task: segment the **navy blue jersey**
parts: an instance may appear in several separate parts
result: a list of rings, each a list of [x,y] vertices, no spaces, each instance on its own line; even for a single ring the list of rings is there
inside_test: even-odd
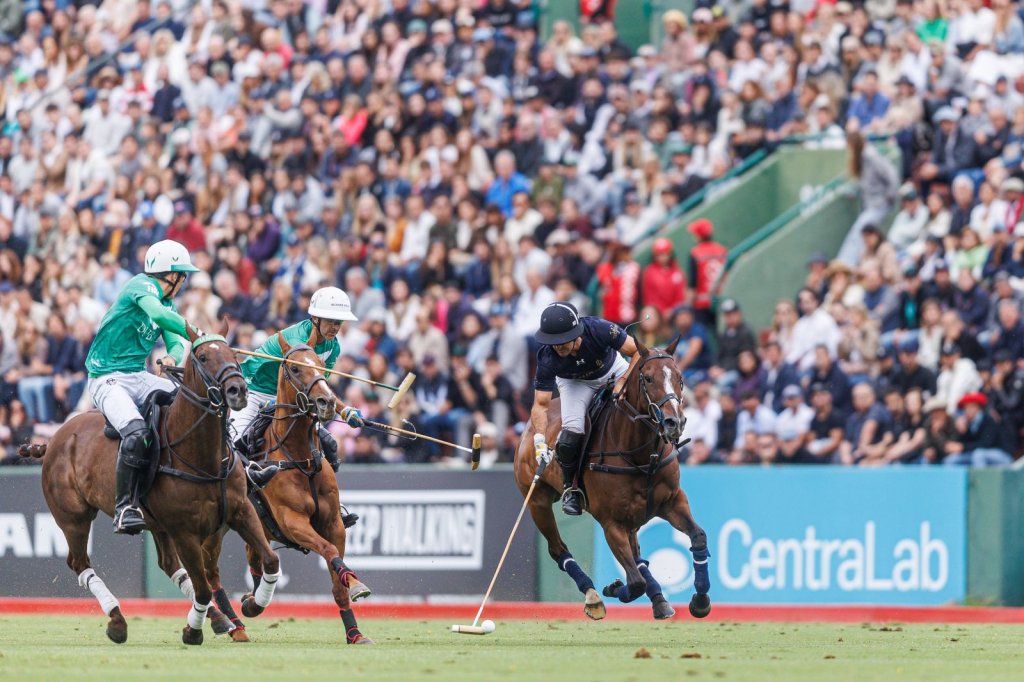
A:
[[[555,378],[587,380],[597,379],[605,375],[612,367],[616,354],[626,341],[626,332],[615,323],[599,318],[587,316],[582,318],[584,329],[582,336],[582,343],[576,355],[561,357],[549,346],[542,346],[537,354],[537,369],[534,384],[535,389],[541,391],[552,391],[556,388]]]

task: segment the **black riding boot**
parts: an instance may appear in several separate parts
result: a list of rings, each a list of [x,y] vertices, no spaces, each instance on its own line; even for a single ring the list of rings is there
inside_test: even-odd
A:
[[[335,472],[339,471],[341,464],[338,452],[338,447],[335,440],[328,430],[324,426],[319,426],[318,436],[322,452],[325,458]],[[345,528],[351,528],[358,520],[360,515],[353,513],[349,513],[343,504],[340,509],[342,522]]]
[[[132,420],[122,432],[122,439],[117,458],[114,521],[115,533],[133,535],[147,528],[140,508],[139,491],[140,479],[148,464],[148,452],[151,438],[148,427],[143,420]]]
[[[564,514],[577,516],[582,514],[582,492],[577,488],[573,488],[573,481],[576,475],[583,435],[563,429],[559,435],[556,445],[556,455],[563,472],[563,485],[562,508]]]
[[[242,437],[235,441],[234,445],[239,458],[244,465],[248,484],[251,488],[260,489],[264,488],[279,471],[280,469],[278,465],[270,462],[264,463],[253,462],[250,458],[250,454],[248,438]]]

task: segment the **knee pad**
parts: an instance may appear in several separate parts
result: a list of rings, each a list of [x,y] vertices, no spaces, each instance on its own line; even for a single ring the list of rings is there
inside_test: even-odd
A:
[[[563,429],[560,433],[556,441],[556,455],[560,463],[566,465],[570,465],[578,459],[583,439],[583,434]]]
[[[322,425],[319,429],[318,434],[322,450],[327,457],[337,454],[338,448],[337,443],[332,434],[325,428]]]
[[[149,450],[152,443],[152,437],[148,427],[143,420],[133,420],[124,430],[120,451],[122,459],[127,466],[138,469],[143,469],[148,466]]]

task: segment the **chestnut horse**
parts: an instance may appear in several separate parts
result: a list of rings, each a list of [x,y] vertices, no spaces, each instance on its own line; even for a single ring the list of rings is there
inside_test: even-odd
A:
[[[279,576],[279,560],[262,533],[258,517],[246,497],[246,477],[227,441],[226,419],[228,407],[245,407],[247,388],[232,350],[221,335],[198,336],[188,327],[191,349],[183,368],[175,372],[180,386],[172,403],[161,412],[159,468],[143,503],[143,512],[158,548],[161,566],[193,602],[181,640],[186,644],[202,644],[202,627],[213,594],[208,576],[215,575],[224,533],[230,527],[258,551],[263,569],[270,575]],[[80,585],[93,593],[108,616],[107,636],[117,644],[127,641],[127,624],[116,598],[92,568],[87,549],[90,527],[99,510],[113,516],[118,442],[104,436],[105,420],[95,409],[75,417],[63,425],[47,445],[22,446],[22,456],[43,457],[42,482],[45,499],[68,543],[67,565],[78,576]],[[277,577],[260,595],[259,602],[269,605]]]
[[[346,631],[346,641],[350,644],[374,644],[371,640],[360,632],[350,602],[369,595],[370,591],[344,563],[346,532],[341,516],[338,482],[332,469],[326,465],[319,446],[318,423],[334,420],[337,400],[324,376],[322,362],[310,345],[315,339],[291,347],[280,333],[278,337],[284,359],[299,362],[281,362],[274,415],[266,435],[267,449],[264,460],[278,464],[280,471],[262,491],[269,517],[264,515],[264,529],[268,538],[305,552],[314,552],[322,557],[330,568],[333,595]],[[257,555],[247,546],[250,568],[255,586],[259,585],[262,573]],[[260,614],[254,605],[252,595],[248,594],[242,600],[243,614],[250,617]]]
[[[702,619],[710,612],[707,539],[704,531],[693,518],[687,497],[680,487],[680,471],[676,451],[685,423],[682,399],[683,383],[673,359],[677,339],[666,350],[648,349],[638,342],[639,352],[627,374],[622,392],[604,405],[591,428],[593,434],[581,458],[585,477],[589,513],[602,525],[607,544],[626,574],[626,585],[617,580],[603,589],[603,595],[628,603],[646,593],[651,600],[654,617],[661,620],[675,615],[640,551],[636,532],[655,516],[664,519],[691,539],[696,591],[690,603],[691,614]],[[547,540],[549,554],[562,570],[570,575],[585,598],[584,614],[597,621],[606,615],[606,608],[591,579],[576,562],[560,536],[551,506],[562,497],[562,475],[559,467],[547,467],[528,505],[535,524]],[[528,490],[537,466],[531,425],[523,435],[515,456],[515,478],[523,495]],[[560,429],[559,400],[551,400],[546,442],[555,442]]]

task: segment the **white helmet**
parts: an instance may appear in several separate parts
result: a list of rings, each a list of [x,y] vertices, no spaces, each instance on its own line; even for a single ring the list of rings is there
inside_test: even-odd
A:
[[[199,272],[198,268],[192,265],[189,253],[185,246],[173,240],[162,240],[150,246],[145,257],[145,273],[152,274],[171,272]]]
[[[351,312],[351,304],[348,294],[336,287],[324,287],[316,291],[311,297],[308,314],[313,317],[337,321],[356,321],[359,319]]]

